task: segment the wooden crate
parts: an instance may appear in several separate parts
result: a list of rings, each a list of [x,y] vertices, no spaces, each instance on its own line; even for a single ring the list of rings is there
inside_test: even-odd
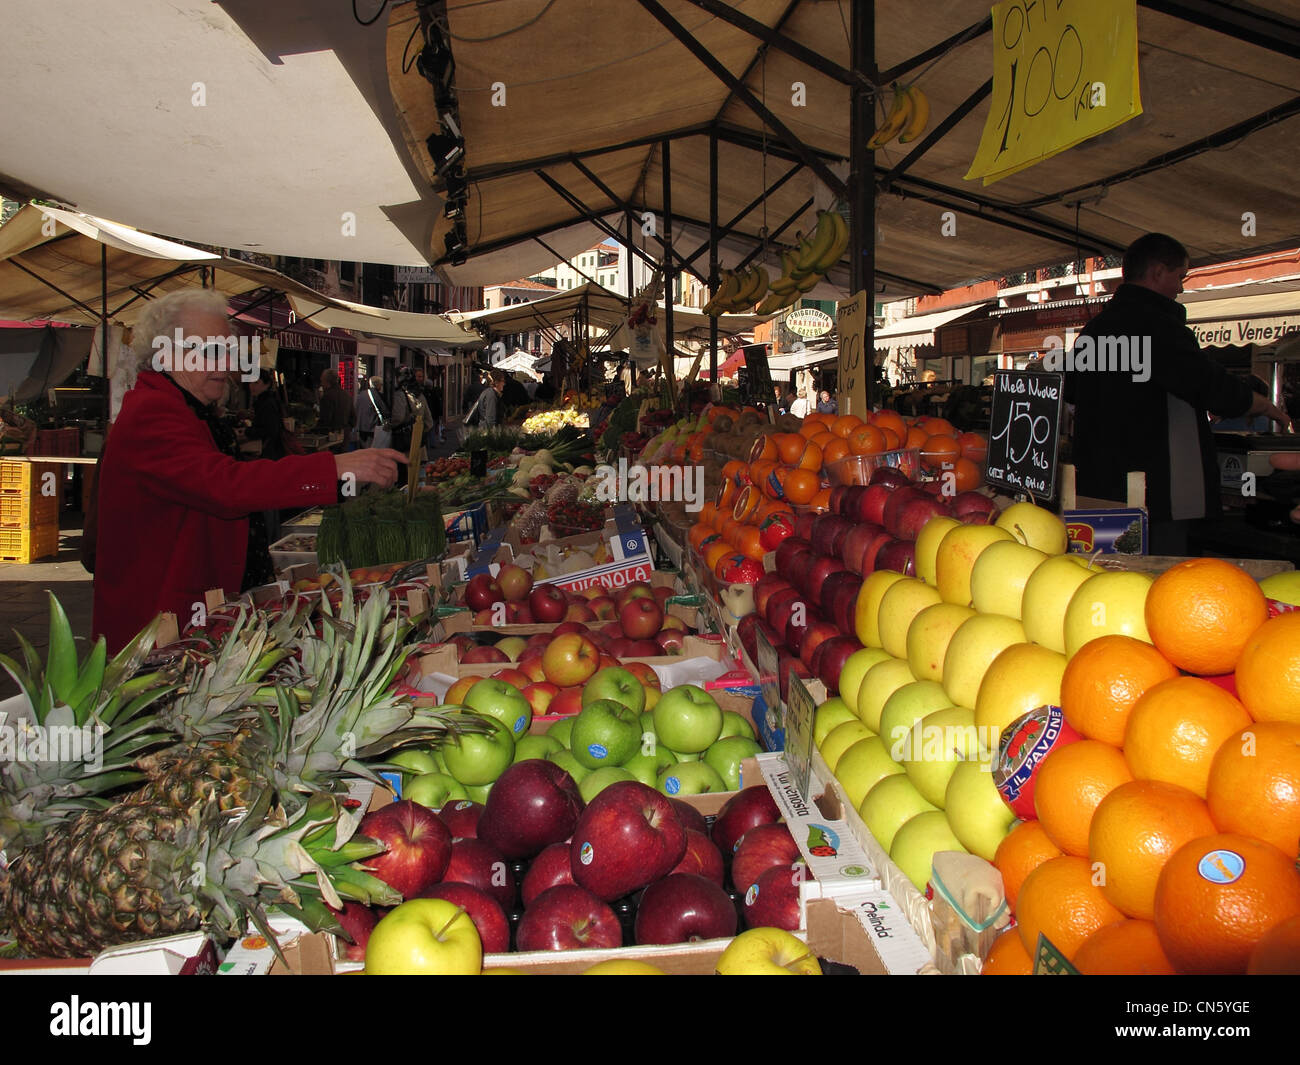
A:
[[[57,523],[28,528],[18,529],[0,528],[0,562],[26,564],[38,560],[57,556],[59,545],[59,529]]]

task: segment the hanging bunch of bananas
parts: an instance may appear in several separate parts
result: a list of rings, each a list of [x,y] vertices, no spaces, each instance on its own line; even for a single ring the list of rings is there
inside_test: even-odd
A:
[[[768,296],[759,304],[754,313],[761,315],[769,314],[792,305],[822,281],[827,271],[838,262],[847,249],[850,237],[849,227],[840,211],[832,209],[819,212],[816,226],[811,235],[802,239],[797,247],[782,251],[783,272],[781,277],[771,282]]]
[[[874,133],[867,143],[868,149],[876,151],[897,138],[900,143],[907,143],[914,140],[923,133],[928,124],[930,112],[929,102],[924,92],[916,84],[901,86],[895,82],[892,87],[894,93],[892,107],[885,121]]]
[[[703,313],[716,317],[728,312],[735,313],[747,311],[767,294],[769,286],[769,276],[765,267],[753,266],[741,272],[728,270],[724,272],[718,289],[702,309]]]

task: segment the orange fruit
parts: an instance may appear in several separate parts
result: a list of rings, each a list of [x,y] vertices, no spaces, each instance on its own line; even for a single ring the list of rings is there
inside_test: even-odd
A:
[[[806,439],[810,439],[824,428],[819,421],[815,420],[813,416],[805,418],[799,428],[798,433]]]
[[[1267,930],[1254,947],[1248,960],[1247,971],[1248,975],[1300,975],[1300,916],[1283,921]]]
[[[1083,975],[1175,975],[1176,971],[1161,947],[1155,924],[1148,920],[1126,919],[1093,932],[1080,948],[1074,959],[1075,968]]]
[[[909,427],[906,437],[902,442],[902,447],[907,448],[921,448],[930,435],[925,429],[918,425]]]
[[[981,434],[973,432],[960,433],[957,438],[962,450],[962,457],[969,460],[978,465],[984,462],[987,456],[987,441]]]
[[[1240,702],[1215,684],[1197,677],[1181,676],[1155,685],[1139,698],[1130,712],[1124,743],[1124,755],[1135,778],[1159,780],[1184,786],[1204,799],[1212,760],[1220,746],[1234,733],[1250,724],[1250,717]]]
[[[1152,643],[1178,668],[1199,675],[1219,675],[1233,670],[1249,637],[1268,619],[1267,600],[1257,582],[1238,567],[1221,559],[1196,557],[1177,564],[1159,576],[1148,590],[1145,607],[1145,619]]]
[[[1069,660],[1061,681],[1061,707],[1067,722],[1084,736],[1118,746],[1122,746],[1129,714],[1136,700],[1155,684],[1179,676],[1178,670],[1150,644],[1125,635],[1106,635],[1085,643]]]
[[[794,468],[786,473],[784,488],[784,498],[793,504],[802,505],[811,502],[821,487],[819,474],[810,469]]]
[[[736,546],[747,558],[759,561],[763,559],[765,552],[760,539],[760,531],[757,525],[751,524],[744,524],[739,527],[740,530]]]
[[[884,449],[885,439],[880,430],[871,425],[863,425],[853,431],[848,438],[849,447],[852,454],[861,455],[876,454]]]
[[[1180,846],[1199,837],[1213,834],[1216,829],[1206,802],[1185,788],[1157,781],[1133,780],[1114,789],[1100,803],[1093,814],[1089,835],[1089,856],[1105,897],[1128,916],[1148,920],[1153,917],[1156,884],[1164,864]]]
[[[738,476],[743,474],[747,476],[747,464],[739,460],[731,460],[724,464],[721,470],[721,477],[725,479],[735,480]]]
[[[1207,801],[1210,814],[1218,830],[1238,832],[1269,842],[1293,858],[1300,857],[1300,725],[1287,722],[1256,722],[1233,734],[1220,745],[1212,761],[1207,786]]]
[[[1006,835],[998,846],[992,862],[1002,875],[1005,898],[1014,911],[1020,888],[1026,876],[1045,861],[1061,856],[1062,852],[1051,840],[1037,821],[1024,821],[1019,823]]]
[[[971,491],[978,487],[983,478],[979,467],[973,462],[965,458],[957,458],[953,464],[951,471],[945,466],[941,473],[941,477],[951,472],[953,479],[953,486],[956,492]]]
[[[719,562],[734,553],[734,548],[723,539],[708,544],[704,549],[703,560],[709,571],[714,571]]]
[[[850,445],[846,439],[837,437],[836,440],[826,445],[823,451],[823,461],[826,465],[839,460],[850,454]]]
[[[1249,712],[1256,720],[1300,722],[1300,610],[1282,614],[1265,622],[1248,638],[1237,663],[1235,679],[1238,695]]]
[[[902,445],[902,439],[905,434],[897,431],[891,426],[878,427],[885,440],[885,450],[898,450]]]
[[[792,464],[799,468],[819,472],[823,465],[823,451],[819,445],[811,441],[806,441],[798,459]]]
[[[940,434],[956,437],[958,433],[957,429],[947,420],[941,417],[926,416],[916,419],[914,426],[924,428],[928,435]]]
[[[995,940],[983,962],[981,970],[981,975],[1031,975],[1033,970],[1033,962],[1015,929],[1008,929]]]
[[[871,419],[871,423],[882,430],[887,429],[891,430],[899,441],[906,438],[908,427],[902,415],[895,411],[886,409],[876,412]]]
[[[841,415],[830,424],[830,428],[833,433],[842,438],[847,438],[852,432],[863,424],[863,420],[854,415]]]
[[[823,428],[809,439],[815,444],[824,451],[830,444],[838,440],[843,439],[828,431]]]
[[[717,498],[717,505],[720,510],[728,510],[733,508],[740,491],[734,480],[727,479],[720,482]]]
[[[810,502],[809,505],[814,512],[823,513],[830,511],[830,503],[831,491],[830,487],[823,487],[817,493]]]
[[[705,524],[712,526],[715,517],[718,511],[717,504],[711,501],[705,503],[702,507],[699,516],[699,522]]]
[[[740,523],[734,516],[723,519],[721,533],[722,539],[733,547],[736,547],[736,531],[740,527]]]
[[[1042,761],[1034,788],[1035,811],[1043,829],[1052,842],[1068,855],[1087,856],[1090,825],[1094,812],[1109,792],[1134,778],[1122,751],[1096,740],[1083,740],[1057,747]]]
[[[1155,898],[1155,921],[1162,947],[1178,971],[1194,974],[1245,974],[1251,952],[1269,929],[1300,914],[1300,877],[1293,860],[1270,844],[1237,833],[1222,833],[1199,838],[1180,847],[1167,862],[1158,881]]]
[[[691,547],[697,551],[704,540],[716,534],[715,531],[711,525],[702,522],[698,522],[689,529],[688,539]]]
[[[759,461],[775,461],[781,456],[775,438],[776,434],[767,433],[755,438],[749,457],[751,468]]]
[[[780,461],[788,465],[794,465],[798,463],[807,442],[805,438],[796,433],[777,433],[774,438],[779,454]]]
[[[932,435],[927,437],[921,447],[921,459],[923,466],[932,471],[936,471],[955,464],[961,457],[961,447],[955,437],[944,435]]]
[[[1082,857],[1066,855],[1046,861],[1029,873],[1021,888],[1016,909],[1017,927],[1024,947],[1031,957],[1036,957],[1038,938],[1041,933],[1071,962],[1089,936],[1098,930],[1123,919],[1123,914],[1113,906],[1093,883],[1089,863]]]

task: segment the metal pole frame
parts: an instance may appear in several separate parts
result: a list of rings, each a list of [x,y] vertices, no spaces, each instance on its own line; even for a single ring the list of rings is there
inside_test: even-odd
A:
[[[849,177],[850,231],[850,290],[852,294],[864,293],[869,305],[865,308],[862,356],[867,409],[873,406],[874,369],[875,234],[875,191],[874,154],[867,149],[867,141],[874,127],[875,92],[856,84],[850,88],[850,172]],[[865,74],[872,84],[876,82],[875,39],[875,0],[860,0],[851,6],[850,57],[854,73]]]
[[[664,235],[663,239],[664,255],[663,269],[664,287],[666,363],[665,372],[675,377],[674,297],[673,288],[674,272],[672,258],[672,231],[671,168],[670,141],[666,139],[660,145],[661,162],[663,220]]]
[[[716,293],[720,282],[719,271],[718,244],[720,237],[718,222],[719,175],[718,170],[718,143],[716,130],[711,129],[709,137],[709,238],[707,246],[709,251],[708,284],[711,293]],[[714,386],[718,386],[718,321],[716,315],[711,315],[709,325],[709,364],[710,378]]]

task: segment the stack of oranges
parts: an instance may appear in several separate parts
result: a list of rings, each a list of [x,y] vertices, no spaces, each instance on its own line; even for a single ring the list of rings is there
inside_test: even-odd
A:
[[[985,969],[992,973],[1022,972],[1037,952],[1040,933],[1083,973],[1111,974],[1297,972],[1300,966],[1300,612],[1268,619],[1267,601],[1254,580],[1226,560],[1198,559],[1178,564],[1156,579],[1148,593],[1144,614],[1152,643],[1114,634],[1089,642],[1069,660],[1060,686],[1063,716],[1085,739],[1056,747],[1043,762],[1033,791],[1037,820],[1017,824],[994,855],[1017,920],[1017,950],[1001,938]]]

